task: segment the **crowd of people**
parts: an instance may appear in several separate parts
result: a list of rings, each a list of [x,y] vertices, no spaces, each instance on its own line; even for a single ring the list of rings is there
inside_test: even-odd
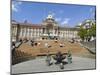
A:
[[[51,59],[53,58],[56,62],[55,63],[55,64],[59,64],[61,69],[64,69],[64,65],[67,64],[73,63],[72,62],[72,55],[70,51],[70,49],[67,54],[67,56],[61,53],[61,51],[59,51],[55,54],[57,55],[52,56],[49,54],[47,54],[46,62],[48,66],[52,65],[53,63]],[[67,59],[67,60],[64,59],[68,58]]]
[[[62,52],[58,50],[58,52],[53,56],[52,57],[49,53],[49,51],[47,51],[46,60],[47,65],[49,66],[53,64],[51,59],[55,60],[56,61],[55,64],[60,64],[60,68],[63,69],[64,68],[64,64],[68,64],[72,63],[72,55],[69,49],[68,53],[67,51],[67,55],[65,55],[62,53],[60,53]],[[31,46],[37,46],[38,44],[38,46],[42,43],[34,41],[31,40],[30,43],[31,41]],[[53,47],[51,45],[50,46],[48,42],[45,42],[44,44],[44,48],[48,50],[49,47]],[[61,42],[59,45],[59,47],[62,47],[60,48],[65,47],[65,44]],[[56,40],[53,41],[56,43],[58,43],[58,41]],[[67,59],[66,61],[64,60]]]
[[[49,53],[49,51],[47,51],[46,60],[47,65],[49,66],[53,64],[51,60],[52,59],[56,61],[55,64],[60,64],[60,68],[63,69],[64,69],[64,65],[65,63],[68,64],[72,63],[72,55],[69,49],[68,53],[67,51],[67,55],[65,55],[62,53],[60,53],[62,52],[58,50],[58,52],[53,56],[52,57]],[[33,40],[30,40],[30,44],[32,47],[42,44],[39,42],[37,42]],[[45,42],[44,45],[45,49],[51,47],[52,46],[47,43],[49,42]],[[15,43],[12,43],[12,54],[14,54],[15,48]],[[61,43],[60,42],[59,47],[64,47],[65,46],[64,43]],[[25,41],[19,40],[19,42],[28,42],[28,40],[23,40]],[[56,41],[54,40],[55,43],[58,43],[57,39]],[[47,49],[47,50],[48,50],[49,49]],[[68,60],[65,60],[66,59]]]

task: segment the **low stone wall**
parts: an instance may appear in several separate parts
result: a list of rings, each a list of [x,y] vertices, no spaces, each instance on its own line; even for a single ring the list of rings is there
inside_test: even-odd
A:
[[[96,40],[88,42],[80,42],[81,46],[82,46],[88,49],[91,53],[95,54],[96,52]]]

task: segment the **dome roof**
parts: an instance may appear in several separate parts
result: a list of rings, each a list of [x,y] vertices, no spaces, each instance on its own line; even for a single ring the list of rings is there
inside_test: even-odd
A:
[[[53,19],[53,17],[50,13],[47,17],[47,19]]]

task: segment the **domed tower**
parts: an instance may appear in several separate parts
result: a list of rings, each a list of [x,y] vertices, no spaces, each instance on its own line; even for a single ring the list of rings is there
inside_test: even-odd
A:
[[[53,19],[53,17],[50,13],[47,17],[47,19]]]
[[[58,36],[58,24],[55,20],[52,14],[49,14],[46,18],[42,23],[43,33],[43,37],[45,35],[50,37],[53,38]]]

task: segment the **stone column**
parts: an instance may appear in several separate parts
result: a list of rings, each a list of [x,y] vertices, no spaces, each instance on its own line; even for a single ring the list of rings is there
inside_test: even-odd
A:
[[[22,29],[21,27],[20,36],[20,40],[22,37]]]
[[[29,40],[31,37],[31,29],[29,27]]]
[[[20,32],[20,25],[18,23],[17,27],[17,31],[16,40],[17,42],[19,40]]]
[[[29,41],[29,28],[27,28],[27,38]]]
[[[24,27],[24,39],[26,36],[26,27]]]
[[[15,30],[16,31],[15,34],[16,37],[17,33],[17,26]]]
[[[33,29],[31,27],[31,40],[33,36]]]
[[[53,26],[53,36],[55,33],[54,27]]]

